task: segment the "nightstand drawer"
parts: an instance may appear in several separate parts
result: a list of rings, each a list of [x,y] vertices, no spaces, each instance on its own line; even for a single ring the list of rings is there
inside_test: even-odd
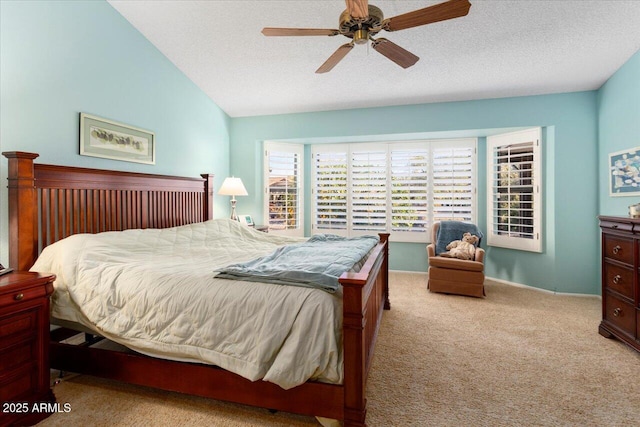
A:
[[[603,244],[604,257],[622,262],[630,265],[634,264],[633,252],[634,248],[634,240],[606,234],[603,234],[604,246]]]
[[[31,340],[23,341],[7,348],[0,349],[0,359],[2,363],[0,367],[0,377],[4,374],[12,370],[37,360],[37,341],[33,339]]]
[[[0,297],[0,308],[4,308],[24,302],[38,298],[43,298],[47,296],[47,292],[44,286],[36,286],[25,289],[5,294]]]
[[[635,336],[636,330],[636,311],[633,305],[627,303],[609,293],[606,296],[604,319],[617,328],[629,335]]]
[[[605,261],[604,264],[604,285],[605,287],[621,294],[633,300],[634,296],[633,288],[634,272],[632,269],[619,266]]]
[[[49,296],[53,291],[53,282],[56,276],[23,271],[14,271],[0,277],[0,402],[38,402],[55,403],[55,397],[50,388],[50,378],[48,345],[50,329],[49,322]],[[50,412],[28,412],[24,413],[0,413],[0,425],[33,425],[50,415]]]
[[[14,337],[36,333],[38,311],[33,309],[31,310],[22,312],[16,315],[11,315],[0,318],[0,340],[4,341],[5,338]]]
[[[10,377],[7,378],[0,383],[0,402],[7,402],[16,401],[24,397],[29,396],[32,392],[38,388],[38,370],[29,366],[22,369]]]

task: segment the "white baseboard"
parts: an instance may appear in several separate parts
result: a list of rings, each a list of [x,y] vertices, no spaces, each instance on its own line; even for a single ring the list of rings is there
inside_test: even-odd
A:
[[[410,274],[414,274],[427,275],[427,272],[419,271],[414,271],[396,270],[389,270],[390,273],[397,273]]]
[[[600,295],[571,293],[553,291],[545,289],[535,287],[519,283],[509,281],[492,277],[486,276],[485,278],[493,281],[512,286],[524,288],[551,294],[565,296],[569,296],[586,297],[602,299]]]
[[[512,286],[534,290],[555,295],[566,296],[588,297],[601,299],[601,295],[570,293],[553,291],[519,283],[496,278],[487,276],[485,278],[496,282]],[[389,271],[390,273],[411,274],[416,274],[425,276],[429,273],[421,271],[390,270]]]

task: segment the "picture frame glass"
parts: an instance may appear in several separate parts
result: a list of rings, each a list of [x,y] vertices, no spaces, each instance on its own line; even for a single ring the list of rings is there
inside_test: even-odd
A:
[[[621,196],[635,196],[640,195],[640,147],[635,147],[629,149],[616,152],[609,154],[609,194],[614,197]]]
[[[87,114],[81,112],[80,119],[80,155],[147,164],[155,164],[155,136],[153,132]]]

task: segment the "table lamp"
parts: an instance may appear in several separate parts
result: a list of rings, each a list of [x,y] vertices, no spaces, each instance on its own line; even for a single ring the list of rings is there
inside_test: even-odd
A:
[[[232,177],[227,177],[224,181],[221,187],[218,192],[218,194],[223,195],[231,195],[231,220],[238,220],[236,213],[236,201],[235,196],[244,196],[248,195],[248,194],[240,178]]]

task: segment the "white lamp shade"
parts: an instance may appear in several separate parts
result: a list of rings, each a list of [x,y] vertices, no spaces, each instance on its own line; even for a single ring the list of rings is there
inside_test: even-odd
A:
[[[244,196],[248,195],[247,191],[242,182],[240,178],[232,177],[227,177],[224,181],[221,187],[218,192],[219,195]]]

